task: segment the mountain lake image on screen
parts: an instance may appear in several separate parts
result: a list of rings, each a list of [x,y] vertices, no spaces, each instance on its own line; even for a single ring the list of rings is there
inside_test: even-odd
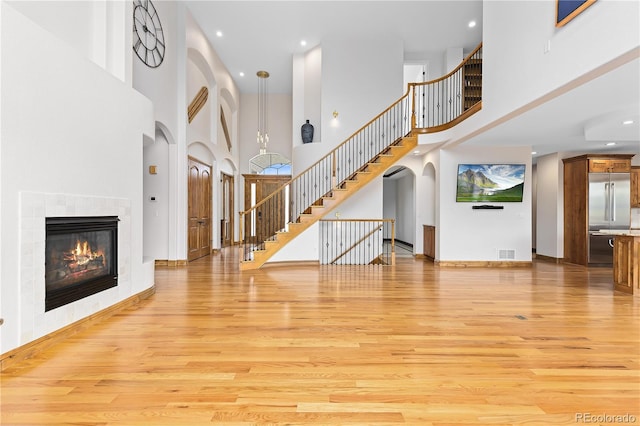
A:
[[[525,171],[525,164],[458,164],[457,179],[456,202],[522,202],[524,185]]]

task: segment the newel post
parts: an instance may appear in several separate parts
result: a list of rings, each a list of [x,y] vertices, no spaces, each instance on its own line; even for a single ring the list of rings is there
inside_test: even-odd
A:
[[[395,257],[396,259],[395,244],[395,221],[393,218],[391,221],[391,264],[392,266],[396,264]]]
[[[244,212],[239,212],[239,240],[240,260],[244,260],[244,237]]]

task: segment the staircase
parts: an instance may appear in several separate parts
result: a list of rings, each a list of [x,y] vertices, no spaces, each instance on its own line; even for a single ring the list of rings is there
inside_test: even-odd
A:
[[[241,270],[255,269],[259,268],[273,256],[279,250],[325,216],[330,210],[334,209],[377,177],[382,175],[389,167],[412,150],[417,146],[417,136],[407,136],[397,140],[375,156],[328,192],[313,203],[299,215],[296,221],[287,223],[284,229],[276,232],[274,236],[265,240],[263,244],[251,251],[252,257],[242,261],[240,265]]]
[[[373,180],[381,175],[392,165],[414,149],[417,145],[417,134],[443,130],[453,126],[481,109],[481,91],[468,88],[472,79],[474,88],[481,88],[481,75],[482,53],[480,45],[451,73],[440,79],[423,83],[411,83],[405,95],[317,162],[248,210],[240,213],[241,261],[240,270],[258,269],[283,247]]]

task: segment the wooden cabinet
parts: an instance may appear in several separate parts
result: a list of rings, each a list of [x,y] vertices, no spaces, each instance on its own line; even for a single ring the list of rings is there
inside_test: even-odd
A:
[[[630,159],[611,159],[593,158],[589,158],[589,172],[598,173],[619,173],[630,172],[631,166]]]
[[[424,256],[431,260],[435,260],[435,230],[436,230],[435,226],[423,225],[423,252]]]
[[[640,235],[636,236],[632,235],[616,235],[614,239],[614,263],[613,267],[614,281],[614,286],[616,290],[640,296]]]
[[[595,154],[588,154],[576,157],[564,159],[564,182],[563,186],[564,192],[564,260],[569,263],[573,263],[588,266],[589,220],[588,214],[589,196],[589,172],[629,172],[631,168],[631,159],[634,154],[611,154],[607,155]]]
[[[630,182],[631,190],[631,208],[640,208],[640,166],[633,166],[631,169],[631,184]]]

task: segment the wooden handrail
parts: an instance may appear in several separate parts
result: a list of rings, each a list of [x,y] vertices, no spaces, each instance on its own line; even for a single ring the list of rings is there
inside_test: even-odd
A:
[[[336,151],[337,151],[345,145],[362,131],[396,106],[406,99],[409,93],[409,91],[398,100],[373,119],[359,129],[328,153],[306,169],[298,174],[290,180],[282,185],[272,193],[254,206],[246,211],[240,212],[240,216],[248,213],[271,198],[275,196],[275,194],[283,190],[287,185],[291,185],[294,181],[312,169],[316,165],[331,156],[335,156]],[[335,165],[335,160],[333,160],[333,164]],[[333,171],[335,174],[335,169]]]
[[[464,120],[481,108],[482,78],[482,44],[479,44],[456,68],[440,78],[424,82],[407,84],[414,94],[413,102],[412,132],[418,134],[430,133],[445,130]]]

